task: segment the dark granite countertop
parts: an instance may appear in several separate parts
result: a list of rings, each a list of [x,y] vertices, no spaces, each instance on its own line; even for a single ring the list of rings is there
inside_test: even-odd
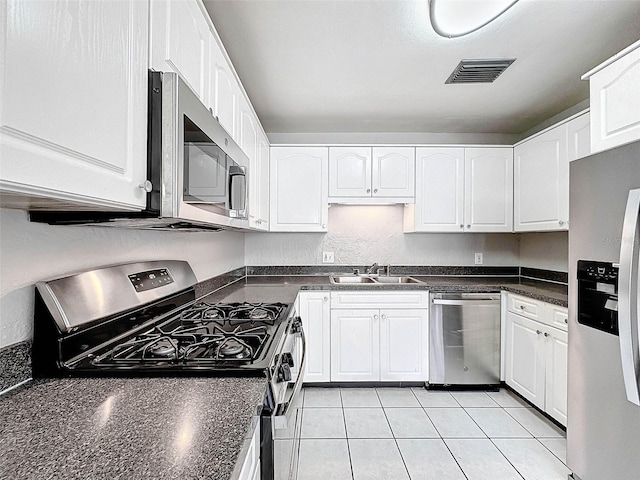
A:
[[[135,478],[192,479],[228,479],[231,475],[264,395],[266,383],[261,377],[224,378],[108,378],[40,380],[0,396],[0,478],[21,479],[57,478],[72,479],[131,479]]]
[[[549,303],[566,307],[568,302],[566,285],[543,281],[539,281],[515,277],[450,276],[413,276],[424,283],[418,284],[388,285],[390,284],[361,286],[357,285],[331,285],[328,275],[277,275],[249,276],[215,292],[204,297],[203,300],[214,302],[218,301],[233,302],[275,302],[292,303],[300,290],[358,290],[362,291],[418,289],[438,292],[447,291],[476,292],[497,292],[504,290]]]

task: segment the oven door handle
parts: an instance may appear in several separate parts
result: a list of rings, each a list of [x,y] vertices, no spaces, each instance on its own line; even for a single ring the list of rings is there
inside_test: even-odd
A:
[[[273,416],[273,424],[275,429],[283,429],[287,428],[289,411],[293,402],[293,399],[298,395],[302,385],[306,363],[306,339],[302,322],[300,322],[299,331],[295,334],[300,336],[302,344],[302,359],[300,363],[298,374],[295,384],[288,397],[285,401],[278,405],[276,409],[276,415]]]

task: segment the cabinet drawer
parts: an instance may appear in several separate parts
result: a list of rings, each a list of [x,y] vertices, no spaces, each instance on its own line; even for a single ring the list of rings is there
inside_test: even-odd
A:
[[[541,319],[544,315],[544,303],[539,301],[527,298],[519,295],[509,294],[507,302],[507,309],[511,312],[534,320],[541,321]]]
[[[349,309],[368,308],[428,308],[428,301],[429,295],[428,291],[419,290],[421,291],[388,291],[382,292],[378,291],[374,292],[366,291],[331,291],[331,308]]]
[[[547,314],[543,316],[542,322],[548,325],[559,329],[566,332],[568,328],[568,312],[567,308],[551,304],[546,304]]]

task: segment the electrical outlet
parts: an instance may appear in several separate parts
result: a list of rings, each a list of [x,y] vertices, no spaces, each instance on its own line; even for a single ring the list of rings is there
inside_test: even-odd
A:
[[[334,263],[334,252],[332,251],[323,251],[322,254],[322,262],[325,263]]]
[[[482,265],[483,263],[483,253],[476,252],[474,255],[475,255],[475,264],[478,265]]]

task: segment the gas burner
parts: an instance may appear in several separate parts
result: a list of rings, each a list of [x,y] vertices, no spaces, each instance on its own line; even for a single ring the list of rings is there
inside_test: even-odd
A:
[[[250,349],[245,345],[236,339],[230,338],[225,341],[218,349],[218,354],[221,358],[230,359],[228,358],[239,359],[248,358],[250,355]]]
[[[202,317],[203,319],[212,320],[222,320],[226,318],[225,312],[220,309],[216,307],[211,307],[206,309],[203,313]]]
[[[176,356],[176,346],[168,339],[162,339],[148,346],[146,350],[146,354],[151,357],[170,358]]]
[[[270,314],[269,313],[266,309],[259,307],[255,307],[249,314],[249,318],[252,320],[264,320],[268,318],[269,318]]]

